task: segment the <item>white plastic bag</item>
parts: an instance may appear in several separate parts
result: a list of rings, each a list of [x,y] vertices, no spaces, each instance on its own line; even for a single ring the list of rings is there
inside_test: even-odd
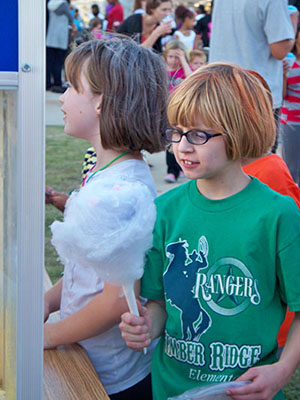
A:
[[[191,389],[178,396],[168,398],[168,400],[230,400],[231,398],[226,395],[226,391],[229,389],[244,386],[251,382],[245,381],[240,381],[238,382],[232,382],[217,384],[206,385],[205,387]]]

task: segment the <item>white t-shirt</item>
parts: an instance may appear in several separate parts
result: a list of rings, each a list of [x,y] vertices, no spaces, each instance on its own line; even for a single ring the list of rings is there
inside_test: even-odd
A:
[[[121,267],[121,274],[131,268],[136,261],[143,270],[143,247],[151,247],[152,241],[152,232],[156,215],[154,200],[156,192],[153,180],[149,168],[145,162],[131,159],[121,162],[93,175],[87,183],[78,191],[73,192],[66,204],[63,222],[55,221],[51,227],[53,236],[52,241],[64,265],[64,272],[60,312],[62,319],[76,312],[86,305],[97,295],[104,289],[103,273],[108,263],[110,268]],[[118,393],[134,385],[146,377],[150,373],[153,346],[148,350],[147,355],[130,350],[122,339],[119,327],[117,325],[104,333],[80,342],[87,352],[92,363],[108,394]]]
[[[206,14],[198,14],[195,16],[195,20],[198,21],[203,18]]]
[[[146,12],[144,9],[140,8],[138,9],[137,9],[132,13],[135,14],[145,14]]]
[[[265,79],[270,87],[273,97],[273,108],[280,108],[282,101],[283,79],[282,61],[275,58],[271,55],[269,45],[281,41],[294,38],[294,33],[288,11],[287,0],[215,0],[214,5],[212,21],[212,35],[210,43],[210,47],[209,62],[222,61],[232,62],[240,65],[245,68],[254,70],[261,74]]]
[[[173,37],[177,36],[180,41],[184,44],[187,51],[189,51],[193,50],[194,46],[194,42],[196,35],[194,31],[190,30],[190,35],[188,36],[186,36],[181,32],[177,30],[177,31],[174,32],[174,36]]]

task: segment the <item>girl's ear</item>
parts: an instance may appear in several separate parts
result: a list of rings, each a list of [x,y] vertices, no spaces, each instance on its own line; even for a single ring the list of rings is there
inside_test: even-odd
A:
[[[99,116],[101,111],[102,101],[103,95],[101,94],[98,99],[97,103],[96,104],[96,110],[97,116]]]

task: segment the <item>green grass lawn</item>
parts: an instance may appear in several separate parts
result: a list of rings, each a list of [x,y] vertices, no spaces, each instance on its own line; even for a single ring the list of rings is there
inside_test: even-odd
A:
[[[66,136],[62,127],[47,127],[46,132],[46,184],[52,186],[55,190],[68,192],[79,186],[81,181],[81,171],[82,163],[86,149],[89,147],[89,143],[82,140]],[[53,284],[61,277],[61,273],[63,269],[57,257],[57,255],[50,242],[51,238],[51,233],[49,227],[54,220],[62,218],[62,213],[58,211],[51,205],[47,205],[45,215],[45,266]],[[298,368],[288,385],[284,389],[286,400],[300,400],[300,368]]]
[[[289,383],[284,389],[283,391],[285,395],[286,400],[299,400],[300,398],[300,367],[297,368],[299,369],[297,369],[292,377],[291,381]]]
[[[67,193],[80,185],[81,179],[81,169],[85,151],[89,147],[89,143],[83,140],[67,136],[64,132],[63,127],[50,126],[46,130],[46,185],[52,186],[57,191],[63,191]],[[54,283],[61,277],[61,273],[63,269],[58,259],[55,251],[51,244],[51,232],[49,227],[54,220],[62,218],[62,213],[54,208],[52,205],[46,205],[45,218],[45,266],[52,282]]]

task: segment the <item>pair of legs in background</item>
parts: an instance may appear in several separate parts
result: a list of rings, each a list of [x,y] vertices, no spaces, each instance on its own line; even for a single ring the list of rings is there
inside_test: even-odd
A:
[[[281,124],[282,151],[283,158],[287,165],[295,183],[299,186],[300,184],[300,125],[292,124],[287,125]]]
[[[67,50],[56,48],[50,47],[46,47],[46,89],[50,91],[51,87],[53,91],[63,92],[59,91],[62,86],[62,79],[61,79],[64,62],[67,55]]]
[[[170,183],[174,183],[177,181],[178,177],[182,177],[184,176],[180,166],[178,164],[175,158],[174,154],[167,150],[166,151],[166,156],[167,170],[167,174],[164,179],[166,182]]]
[[[287,165],[295,183],[299,186],[300,184],[300,125],[294,124],[283,124],[279,122],[280,116],[280,109],[274,109],[274,118],[277,126],[277,130],[276,139],[274,144],[272,148],[272,152],[276,153],[278,146],[279,142],[283,143],[282,144],[282,154],[283,158]]]

